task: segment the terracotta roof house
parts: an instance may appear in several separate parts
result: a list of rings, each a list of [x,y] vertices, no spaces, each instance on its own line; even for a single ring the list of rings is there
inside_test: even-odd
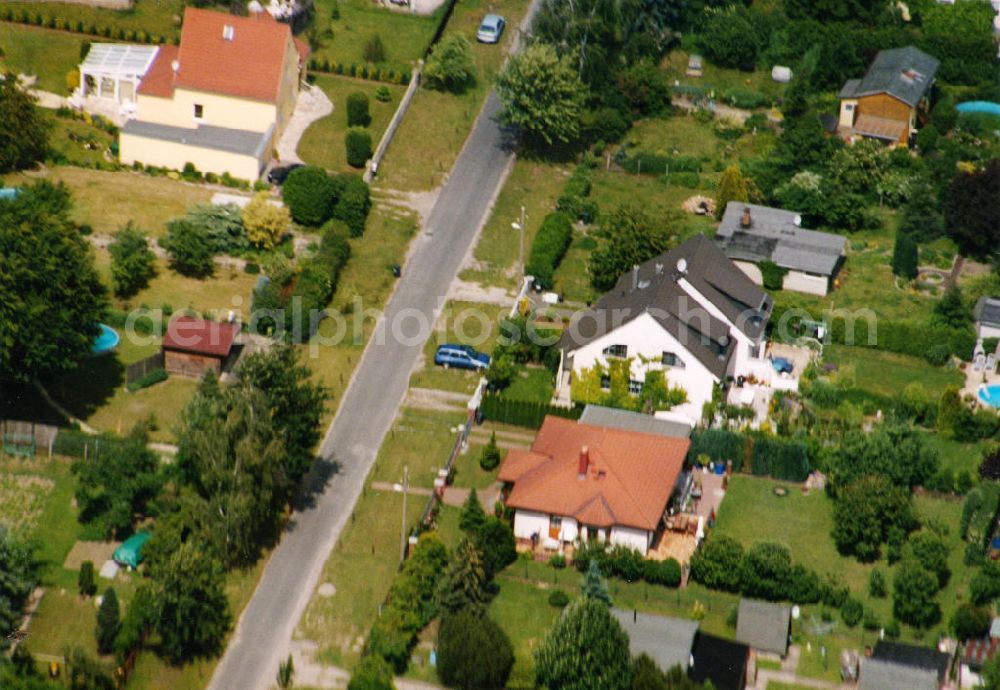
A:
[[[689,446],[689,440],[584,424],[548,415],[529,450],[511,449],[504,460],[497,477],[504,483],[504,504],[514,510],[514,535],[521,543],[558,550],[579,540],[601,540],[635,549],[645,554],[659,531],[671,497],[678,483]]]
[[[797,212],[740,202],[729,202],[726,207],[714,240],[726,255],[757,285],[763,285],[763,276],[759,263],[769,261],[785,271],[781,289],[825,296],[832,287],[833,279],[843,263],[847,238],[836,234],[801,228],[802,217]]]
[[[232,353],[235,339],[241,329],[239,325],[204,320],[191,317],[179,317],[172,320],[169,324],[161,345],[164,359],[164,368],[171,374],[200,378],[211,368],[218,376]]]
[[[699,234],[675,248],[636,267],[628,273],[588,311],[576,314],[560,339],[561,357],[555,397],[568,403],[573,397],[573,382],[584,371],[599,366],[606,369],[613,360],[630,362],[630,390],[640,391],[648,371],[662,369],[670,386],[683,388],[688,401],[667,411],[670,419],[692,425],[701,419],[704,403],[711,400],[717,384],[728,385],[729,380],[752,376],[764,385],[782,386],[789,390],[797,389],[797,379],[777,381],[778,376],[766,356],[765,330],[773,307],[772,299],[732,262],[713,241]],[[610,387],[609,379],[601,383]]]
[[[120,158],[124,164],[140,163],[179,170],[191,162],[199,171],[231,175],[240,179],[255,180],[270,159],[271,152],[292,114],[304,78],[308,48],[292,36],[290,27],[271,18],[266,12],[245,17],[186,7],[179,46],[161,45],[137,88],[136,117],[125,124],[120,134]]]
[[[785,604],[742,598],[739,603],[738,610],[736,640],[747,645],[756,652],[772,654],[784,657],[787,652],[791,630],[791,608]]]
[[[912,46],[880,51],[863,78],[848,80],[839,93],[840,105],[838,132],[845,140],[852,141],[859,137],[875,139],[891,145],[906,145],[919,125],[926,117],[929,104],[929,97],[940,62],[936,59]]]

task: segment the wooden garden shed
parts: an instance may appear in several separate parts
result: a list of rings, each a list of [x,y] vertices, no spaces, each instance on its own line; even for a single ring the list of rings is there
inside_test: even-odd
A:
[[[241,329],[238,324],[221,323],[189,317],[179,317],[170,322],[162,343],[164,367],[169,374],[200,378],[210,369],[219,375],[231,355],[235,339]]]

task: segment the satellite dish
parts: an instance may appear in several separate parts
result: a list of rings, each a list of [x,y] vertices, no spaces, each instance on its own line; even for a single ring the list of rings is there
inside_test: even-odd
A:
[[[687,262],[685,258],[680,258],[677,262],[677,269],[681,274],[685,274],[687,270]]]
[[[794,225],[797,227],[801,227],[802,221],[802,216],[797,214],[794,218]]]
[[[801,612],[799,605],[793,605],[791,611],[791,615],[794,620],[798,620],[800,618]]]

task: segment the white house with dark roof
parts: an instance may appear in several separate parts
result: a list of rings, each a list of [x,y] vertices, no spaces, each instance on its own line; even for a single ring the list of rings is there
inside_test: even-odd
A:
[[[693,424],[701,419],[704,403],[711,401],[716,385],[743,378],[791,390],[797,389],[797,379],[779,379],[766,354],[765,330],[772,310],[772,300],[709,239],[699,234],[676,248],[638,266],[620,278],[614,288],[600,298],[593,309],[575,316],[559,342],[562,353],[557,381],[557,399],[569,400],[573,377],[598,364],[606,368],[613,359],[631,360],[631,388],[638,393],[649,370],[663,370],[669,385],[682,387],[687,393],[687,402],[668,411],[671,418]]]
[[[824,296],[828,293],[843,262],[846,249],[846,238],[835,234],[801,228],[801,215],[796,212],[742,202],[729,202],[726,208],[715,237],[716,242],[725,254],[757,285],[763,285],[763,275],[759,266],[760,262],[769,261],[785,271],[782,281],[782,289]]]

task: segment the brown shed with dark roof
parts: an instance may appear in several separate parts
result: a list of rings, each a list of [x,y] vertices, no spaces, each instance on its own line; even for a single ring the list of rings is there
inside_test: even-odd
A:
[[[210,369],[219,375],[231,353],[234,341],[240,330],[238,325],[210,321],[188,317],[179,317],[170,322],[162,343],[164,366],[168,373],[200,378]]]

